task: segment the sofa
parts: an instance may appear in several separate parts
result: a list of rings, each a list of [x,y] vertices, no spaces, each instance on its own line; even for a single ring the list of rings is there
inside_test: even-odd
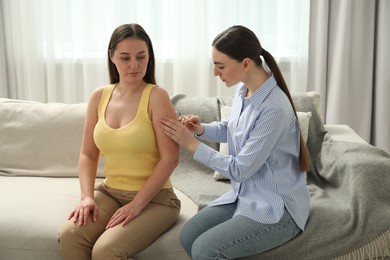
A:
[[[320,97],[318,93],[293,93],[293,99],[300,117],[299,119],[310,154],[312,169],[307,174],[307,184],[311,198],[311,207],[310,216],[304,232],[288,243],[259,255],[243,258],[247,260],[260,259],[369,259],[390,257],[390,156],[385,152],[367,143],[361,138],[347,125],[324,125],[319,110]],[[80,194],[77,173],[77,164],[82,135],[86,104],[43,103],[30,101],[0,98],[0,197],[3,198],[0,204],[0,260],[60,259],[57,237],[58,232],[70,212],[80,200]],[[171,178],[176,192],[182,203],[182,209],[177,223],[147,248],[132,257],[137,260],[183,260],[190,259],[180,245],[178,237],[183,224],[200,209],[213,199],[227,191],[230,187],[229,181],[218,177],[218,173],[194,161],[189,153],[182,149],[180,153],[180,161]],[[183,114],[199,114],[204,122],[210,122],[221,119],[231,104],[231,97],[189,97],[185,95],[177,95],[170,98],[176,110]],[[206,143],[215,149],[223,151],[223,144]],[[98,168],[98,179],[103,178],[102,166],[103,158]]]

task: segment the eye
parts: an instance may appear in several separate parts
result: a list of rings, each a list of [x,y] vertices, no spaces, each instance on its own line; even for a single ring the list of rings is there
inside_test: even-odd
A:
[[[128,61],[129,59],[129,57],[121,57],[120,59],[123,61]]]
[[[139,56],[138,55],[137,60],[142,60],[146,57],[144,56]]]
[[[222,70],[226,67],[223,66],[219,66],[218,69]]]

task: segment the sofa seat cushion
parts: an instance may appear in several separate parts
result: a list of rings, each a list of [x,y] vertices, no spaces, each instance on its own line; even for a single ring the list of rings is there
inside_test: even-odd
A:
[[[21,259],[25,260],[48,259],[52,260],[60,259],[59,246],[57,239],[58,232],[71,211],[76,206],[80,199],[79,185],[78,178],[23,177],[12,177],[0,176],[0,182],[2,186],[0,193],[2,200],[0,204],[0,251],[0,259]],[[162,259],[174,259],[177,255],[181,259],[186,259],[186,255],[179,242],[179,234],[183,224],[187,220],[197,212],[197,205],[180,191],[175,189],[176,194],[182,202],[182,209],[178,221],[174,227],[164,234],[145,250],[139,253],[136,257],[137,260],[148,259],[154,259],[152,256],[160,255]]]

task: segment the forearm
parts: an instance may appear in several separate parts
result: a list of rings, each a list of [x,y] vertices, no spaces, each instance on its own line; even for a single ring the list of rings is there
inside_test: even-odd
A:
[[[133,201],[133,203],[140,207],[142,209],[160,192],[176,167],[179,161],[173,160],[161,160],[156,166],[148,179],[142,188],[137,194]]]
[[[195,133],[197,135],[195,135],[198,140],[214,142],[219,143],[225,143],[227,140],[227,127],[219,122],[215,122],[207,124],[202,124],[203,131],[201,135],[199,135]]]
[[[97,160],[95,159],[90,158],[84,155],[80,155],[78,170],[79,170],[79,178],[81,194],[81,198],[89,197],[93,198],[94,190],[94,186],[96,177],[97,167]]]

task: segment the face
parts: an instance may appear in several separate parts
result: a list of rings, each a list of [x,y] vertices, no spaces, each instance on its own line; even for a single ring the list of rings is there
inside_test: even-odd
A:
[[[120,80],[123,80],[132,83],[137,82],[143,79],[146,73],[149,57],[148,51],[148,47],[145,41],[139,39],[133,38],[128,38],[118,43],[115,51],[110,53],[111,60],[116,66],[117,69],[120,76]]]
[[[242,81],[243,63],[231,58],[227,55],[219,51],[214,47],[212,49],[212,57],[214,65],[214,76],[217,76],[229,87],[234,85],[241,81]]]

